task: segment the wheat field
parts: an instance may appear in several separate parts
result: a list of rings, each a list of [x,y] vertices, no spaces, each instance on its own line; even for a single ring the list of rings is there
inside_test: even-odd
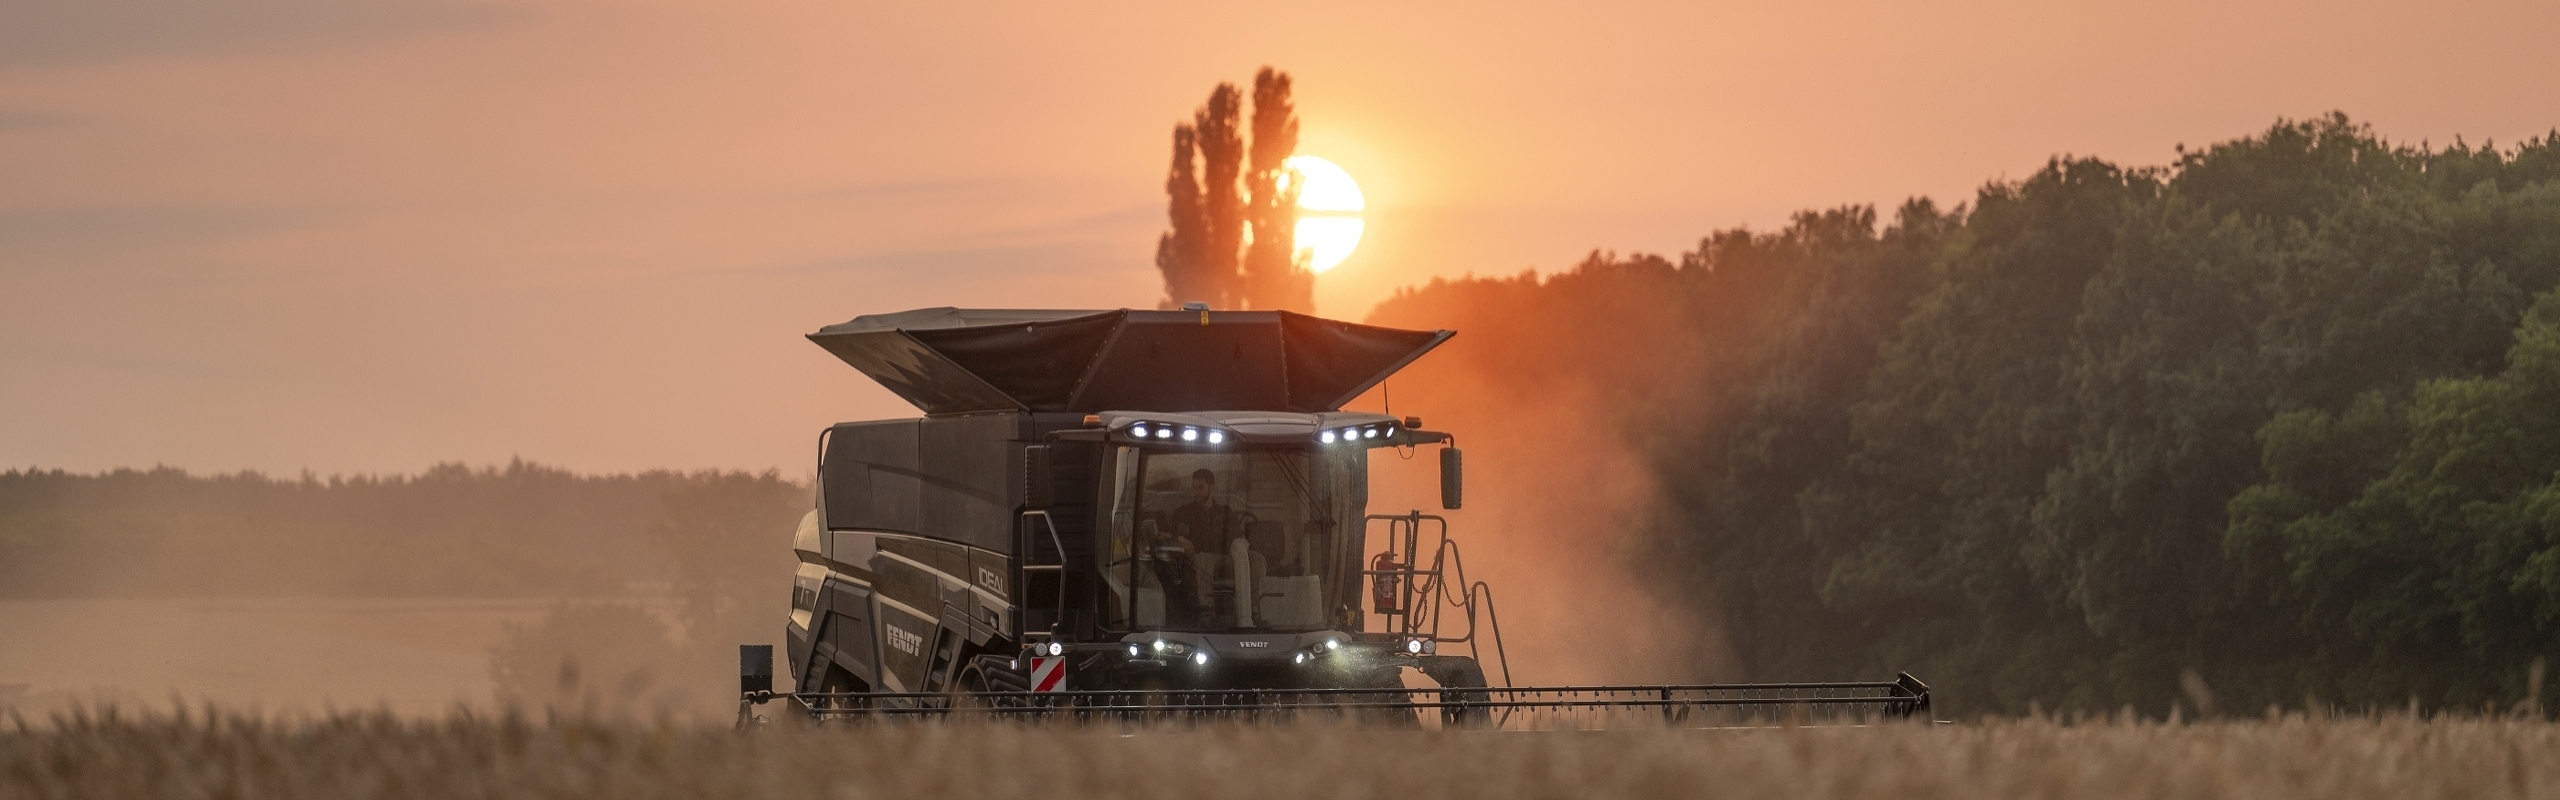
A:
[[[2542,721],[2373,717],[2310,720],[2299,717],[2205,723],[1998,721],[1961,725],[1523,733],[1383,731],[1311,727],[1059,728],[996,725],[736,732],[722,727],[638,722],[546,721],[460,714],[428,721],[374,713],[282,721],[201,711],[138,714],[93,709],[43,722],[18,722],[0,735],[0,798],[798,798],[1327,798],[1800,797],[1804,798],[2157,797],[2204,798],[2560,798],[2560,727]]]

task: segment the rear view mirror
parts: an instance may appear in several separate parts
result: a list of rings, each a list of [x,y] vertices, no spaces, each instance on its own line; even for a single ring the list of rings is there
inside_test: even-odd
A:
[[[1028,510],[1046,511],[1054,505],[1054,495],[1053,466],[1050,447],[1045,445],[1033,445],[1025,449],[1025,505]]]
[[[1440,452],[1440,485],[1442,508],[1447,509],[1458,509],[1462,508],[1463,492],[1463,464],[1461,451],[1455,447],[1444,447]]]

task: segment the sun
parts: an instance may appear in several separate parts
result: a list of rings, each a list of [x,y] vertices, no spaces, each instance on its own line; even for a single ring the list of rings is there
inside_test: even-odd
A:
[[[1340,167],[1321,157],[1301,155],[1287,159],[1284,165],[1296,170],[1302,179],[1298,203],[1299,218],[1295,228],[1296,247],[1306,255],[1308,268],[1320,273],[1337,266],[1355,250],[1364,232],[1364,223],[1360,216],[1365,206],[1364,198],[1356,182]]]

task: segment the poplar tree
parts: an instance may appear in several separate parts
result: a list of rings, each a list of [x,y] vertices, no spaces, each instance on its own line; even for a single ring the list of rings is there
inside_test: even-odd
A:
[[[1300,182],[1286,163],[1296,148],[1299,127],[1291,97],[1291,79],[1267,66],[1258,73],[1255,80],[1250,169],[1245,175],[1251,236],[1241,268],[1248,306],[1258,309],[1280,309],[1311,312],[1313,276],[1299,256],[1294,237]]]
[[[1196,165],[1195,130],[1186,122],[1175,127],[1171,169],[1166,184],[1170,230],[1160,236],[1155,262],[1162,275],[1167,296],[1160,304],[1161,308],[1177,308],[1181,302],[1199,301],[1223,306],[1225,287],[1212,281],[1205,268],[1207,221]]]
[[[1256,75],[1251,150],[1245,138],[1242,94],[1234,84],[1220,83],[1189,123],[1176,125],[1171,168],[1167,179],[1169,230],[1160,236],[1156,259],[1167,289],[1159,307],[1174,308],[1185,302],[1204,302],[1215,308],[1312,310],[1312,276],[1298,259],[1295,244],[1297,181],[1284,162],[1294,153],[1298,129],[1287,74],[1265,67]]]
[[[1220,308],[1235,308],[1243,304],[1239,283],[1239,255],[1244,234],[1243,204],[1238,181],[1245,144],[1239,124],[1242,101],[1236,86],[1222,82],[1212,93],[1206,105],[1194,115],[1195,142],[1202,164],[1201,192],[1205,234],[1199,273],[1205,286],[1216,287],[1209,298],[1172,298],[1177,303],[1197,299]]]

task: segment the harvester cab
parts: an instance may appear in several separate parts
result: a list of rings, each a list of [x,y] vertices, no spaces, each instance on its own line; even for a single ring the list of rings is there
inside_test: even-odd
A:
[[[1314,709],[1456,723],[1532,710],[1672,713],[1804,700],[1903,716],[1927,707],[1926,688],[1903,675],[1896,683],[1510,688],[1489,586],[1467,580],[1445,517],[1421,512],[1370,514],[1370,455],[1379,450],[1438,449],[1443,508],[1460,507],[1464,464],[1452,436],[1412,419],[1341,408],[1455,334],[1360,325],[1282,311],[1076,311],[931,309],[867,316],[823,328],[808,338],[925,412],[921,418],[838,424],[819,434],[816,503],[794,536],[798,564],[780,671],[769,646],[742,647],[742,724],[761,703],[786,698],[821,719],[983,713],[1054,715],[1300,715]]]
[[[1057,505],[1029,504],[1021,549],[1034,571],[1089,575],[1091,586],[1080,603],[1066,581],[1053,585],[1059,601],[1032,606],[1069,613],[1025,618],[1051,622],[1048,628],[1027,627],[1023,636],[1034,652],[1055,641],[1062,652],[1092,655],[1067,661],[1076,688],[1235,689],[1401,688],[1404,669],[1418,670],[1443,684],[1484,686],[1474,655],[1439,655],[1441,643],[1474,643],[1473,631],[1414,629],[1396,609],[1387,628],[1371,632],[1363,600],[1373,586],[1421,586],[1401,568],[1374,569],[1363,550],[1374,529],[1400,529],[1421,512],[1383,518],[1367,514],[1369,454],[1383,448],[1449,447],[1450,436],[1419,428],[1419,419],[1353,412],[1235,411],[1180,413],[1114,411],[1088,415],[1089,428],[1051,433],[1050,445],[1028,448],[1031,478],[1058,474],[1054,461],[1069,443],[1086,445],[1100,453],[1089,530],[1080,549],[1059,532]]]

